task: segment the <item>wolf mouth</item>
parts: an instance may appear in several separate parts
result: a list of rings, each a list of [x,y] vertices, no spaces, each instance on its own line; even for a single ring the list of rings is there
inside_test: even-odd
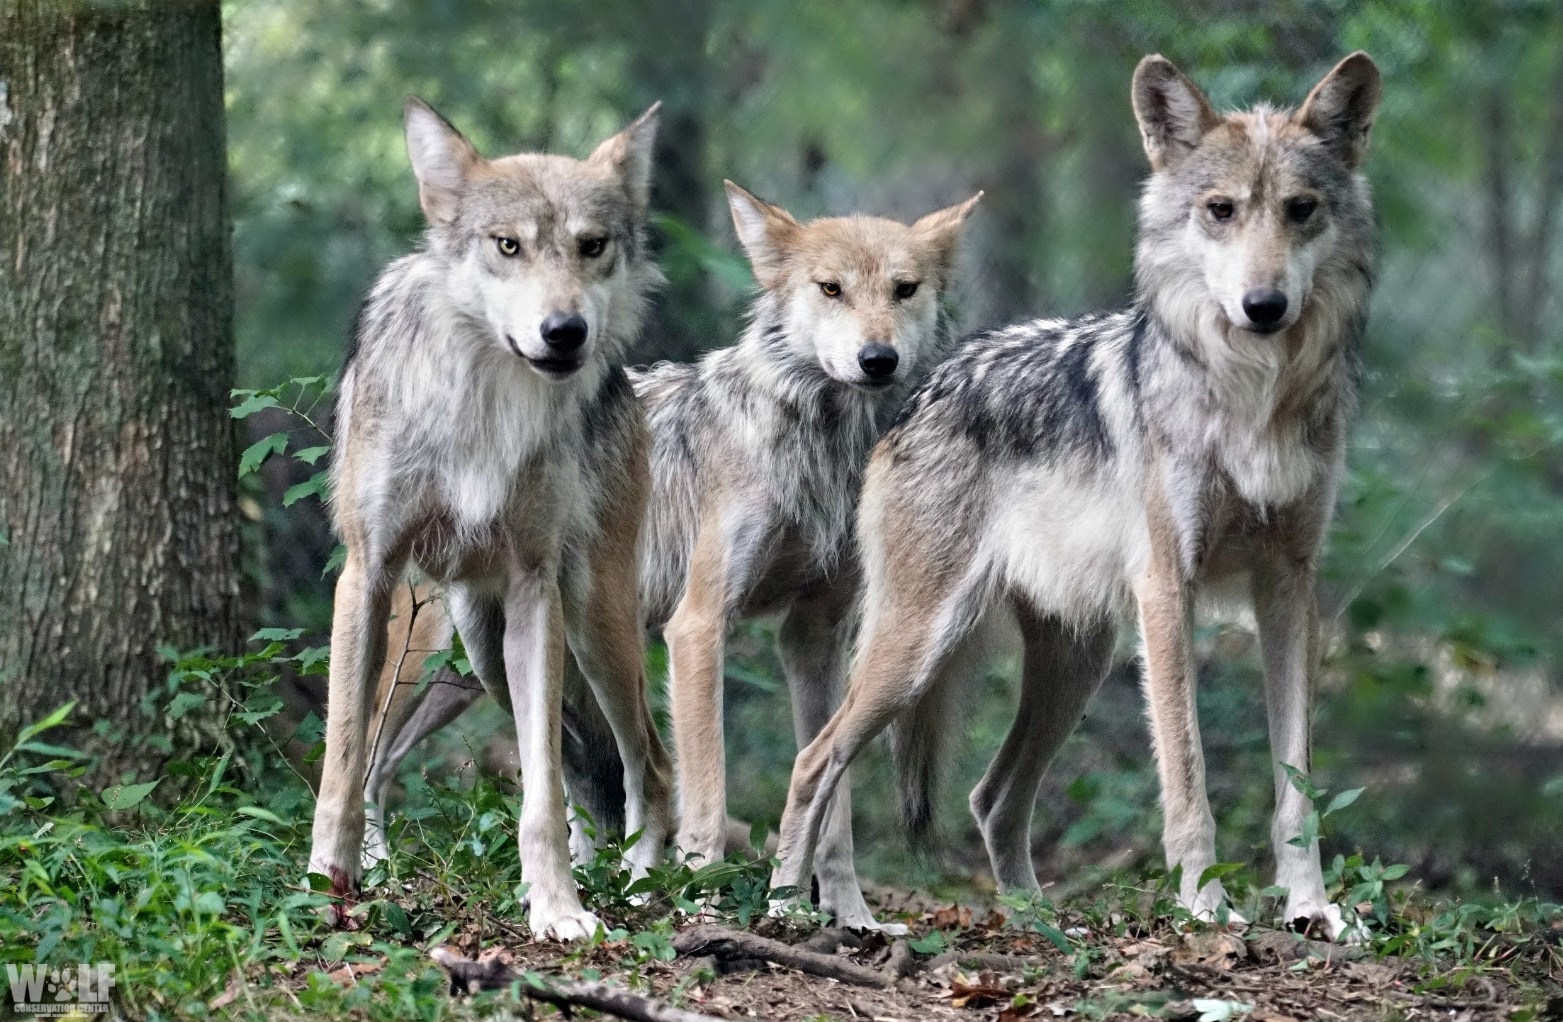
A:
[[[551,378],[562,379],[571,375],[580,369],[585,362],[580,359],[566,358],[532,357],[525,354],[511,335],[507,334],[505,340],[514,353],[543,375]]]

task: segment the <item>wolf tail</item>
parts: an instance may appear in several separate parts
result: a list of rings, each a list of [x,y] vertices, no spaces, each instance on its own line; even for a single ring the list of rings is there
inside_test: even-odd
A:
[[[935,828],[935,809],[943,765],[949,753],[950,739],[964,730],[966,718],[963,708],[973,701],[967,697],[977,680],[989,646],[984,625],[977,627],[945,661],[918,700],[893,723],[888,732],[902,824],[914,848],[925,851],[931,846]]]

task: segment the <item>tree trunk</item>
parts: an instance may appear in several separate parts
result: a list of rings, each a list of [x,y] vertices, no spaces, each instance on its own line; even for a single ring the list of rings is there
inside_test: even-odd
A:
[[[142,699],[168,676],[157,647],[234,646],[239,639],[234,437],[227,408],[234,367],[219,5],[215,0],[0,0],[0,452],[0,743],[6,748],[19,728],[69,699],[79,700],[72,743],[101,755],[95,780],[156,763],[159,754],[139,739],[168,733],[164,720],[141,712]],[[106,735],[93,735],[86,725],[107,720]]]

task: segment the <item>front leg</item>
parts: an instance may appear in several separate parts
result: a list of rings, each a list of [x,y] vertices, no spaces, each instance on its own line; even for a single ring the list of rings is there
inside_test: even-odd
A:
[[[1214,919],[1228,898],[1218,878],[1201,887],[1199,881],[1204,871],[1217,862],[1214,841],[1215,826],[1206,791],[1205,772],[1196,703],[1196,679],[1192,654],[1193,595],[1181,552],[1181,532],[1156,484],[1151,485],[1147,506],[1150,546],[1147,569],[1135,585],[1144,661],[1144,685],[1161,790],[1164,815],[1163,845],[1168,869],[1181,869],[1179,901],[1199,919]]]
[[[505,601],[503,651],[506,678],[515,721],[521,768],[523,795],[518,838],[523,879],[530,885],[529,925],[536,938],[564,940],[590,939],[601,923],[582,907],[572,875],[561,766],[561,728],[565,635],[557,572],[550,568],[522,567],[515,569]]]
[[[367,726],[374,683],[384,662],[392,589],[401,568],[400,562],[366,552],[362,543],[351,544],[335,592],[332,629],[325,744],[320,791],[313,822],[309,872],[329,877],[331,894],[348,899],[357,893],[361,870],[365,829],[365,779],[367,764]],[[343,908],[336,907],[336,922],[346,922]]]
[[[1311,698],[1320,655],[1315,566],[1312,556],[1291,556],[1283,551],[1266,551],[1253,570],[1253,596],[1264,670],[1270,743],[1273,755],[1276,806],[1271,835],[1277,869],[1276,884],[1287,889],[1285,921],[1300,928],[1322,930],[1333,941],[1351,935],[1361,927],[1348,924],[1339,907],[1330,903],[1326,897],[1317,839],[1304,848],[1289,843],[1301,834],[1312,805],[1286,774],[1283,764],[1311,773]]]
[[[692,553],[683,597],[663,630],[669,653],[671,714],[677,762],[680,821],[677,844],[681,854],[697,856],[696,868],[722,860],[725,851],[726,817],[725,751],[723,721],[724,642],[732,591],[741,587],[741,577],[718,514],[705,515]]]

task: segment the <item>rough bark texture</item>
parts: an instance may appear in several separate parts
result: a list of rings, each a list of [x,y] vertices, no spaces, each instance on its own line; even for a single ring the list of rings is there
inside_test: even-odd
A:
[[[70,739],[103,755],[100,778],[154,759],[135,739],[166,726],[140,712],[141,698],[168,675],[156,647],[231,646],[238,640],[234,427],[226,411],[233,374],[231,263],[225,195],[225,149],[219,7],[216,0],[0,0],[0,452],[0,678],[0,748],[26,723],[70,698],[80,700],[77,722],[107,719],[114,725],[105,739],[80,728]]]

